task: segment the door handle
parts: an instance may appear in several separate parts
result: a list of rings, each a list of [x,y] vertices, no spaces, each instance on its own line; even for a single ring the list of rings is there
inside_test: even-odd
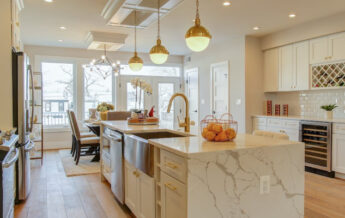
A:
[[[24,149],[25,152],[27,152],[31,151],[34,147],[35,146],[34,142],[30,141],[30,146]]]
[[[199,111],[195,110],[193,112],[197,113]]]
[[[19,152],[17,148],[15,148],[13,152],[12,150],[13,153],[15,150],[15,155],[11,160],[7,161],[5,161],[2,165],[3,168],[8,168],[14,164],[18,159],[19,155]]]

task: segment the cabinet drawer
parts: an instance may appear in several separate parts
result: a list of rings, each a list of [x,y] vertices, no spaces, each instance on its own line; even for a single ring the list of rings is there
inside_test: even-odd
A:
[[[284,124],[283,120],[279,119],[275,119],[271,118],[267,120],[267,126],[270,127],[282,127]]]
[[[345,124],[339,123],[334,123],[333,126],[333,133],[341,134],[345,134]]]
[[[288,129],[299,130],[299,121],[293,120],[286,120],[282,123],[284,124],[283,126]]]
[[[254,125],[255,126],[265,126],[267,121],[267,119],[265,118],[254,118],[254,123],[253,121]]]
[[[172,153],[162,150],[161,153],[161,168],[164,172],[173,177],[185,183],[187,175],[186,176],[187,170],[187,166],[186,159],[182,157],[176,155]]]

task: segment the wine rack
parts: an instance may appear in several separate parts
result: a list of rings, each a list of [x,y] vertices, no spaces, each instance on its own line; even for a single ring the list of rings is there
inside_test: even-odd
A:
[[[335,87],[341,88],[341,87],[345,88],[345,62],[340,62],[342,63],[333,63],[320,65],[316,65],[312,66],[312,87],[313,89],[324,88],[337,88]]]
[[[331,124],[323,122],[301,122],[300,137],[301,141],[305,143],[305,166],[325,171],[331,172]]]

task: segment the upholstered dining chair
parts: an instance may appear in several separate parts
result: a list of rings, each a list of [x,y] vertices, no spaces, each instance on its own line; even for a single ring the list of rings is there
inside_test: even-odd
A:
[[[85,151],[87,152],[81,153],[83,148],[95,148],[96,154],[99,152],[100,140],[101,139],[97,136],[91,137],[81,137],[80,129],[79,128],[75,114],[73,111],[70,111],[71,121],[72,119],[73,129],[74,135],[76,139],[75,148],[75,157],[76,165],[78,165],[80,158],[80,156],[92,155],[96,155]]]
[[[123,111],[108,111],[107,114],[106,120],[127,120],[130,116],[131,118],[131,112]]]
[[[255,130],[253,133],[253,135],[260,136],[270,137],[273,138],[285,140],[289,140],[289,136],[287,134],[283,133],[274,132],[268,131],[259,130]]]
[[[67,110],[67,114],[68,118],[72,133],[72,141],[71,152],[72,156],[74,156],[76,149],[75,150],[76,146],[76,137],[75,137],[73,128],[74,128],[71,116],[71,110]],[[84,132],[80,133],[80,135],[81,138],[91,137],[95,137],[96,135],[94,133],[90,132]]]

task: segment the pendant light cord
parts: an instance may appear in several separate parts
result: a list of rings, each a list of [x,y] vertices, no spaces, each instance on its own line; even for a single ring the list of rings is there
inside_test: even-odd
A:
[[[199,19],[199,0],[196,0],[196,18]]]
[[[160,39],[160,0],[158,0],[158,39]]]
[[[134,20],[135,26],[135,54],[137,52],[137,48],[136,35],[137,30],[136,29],[136,19],[137,21],[136,14],[136,9],[134,12],[134,16],[135,22]]]

